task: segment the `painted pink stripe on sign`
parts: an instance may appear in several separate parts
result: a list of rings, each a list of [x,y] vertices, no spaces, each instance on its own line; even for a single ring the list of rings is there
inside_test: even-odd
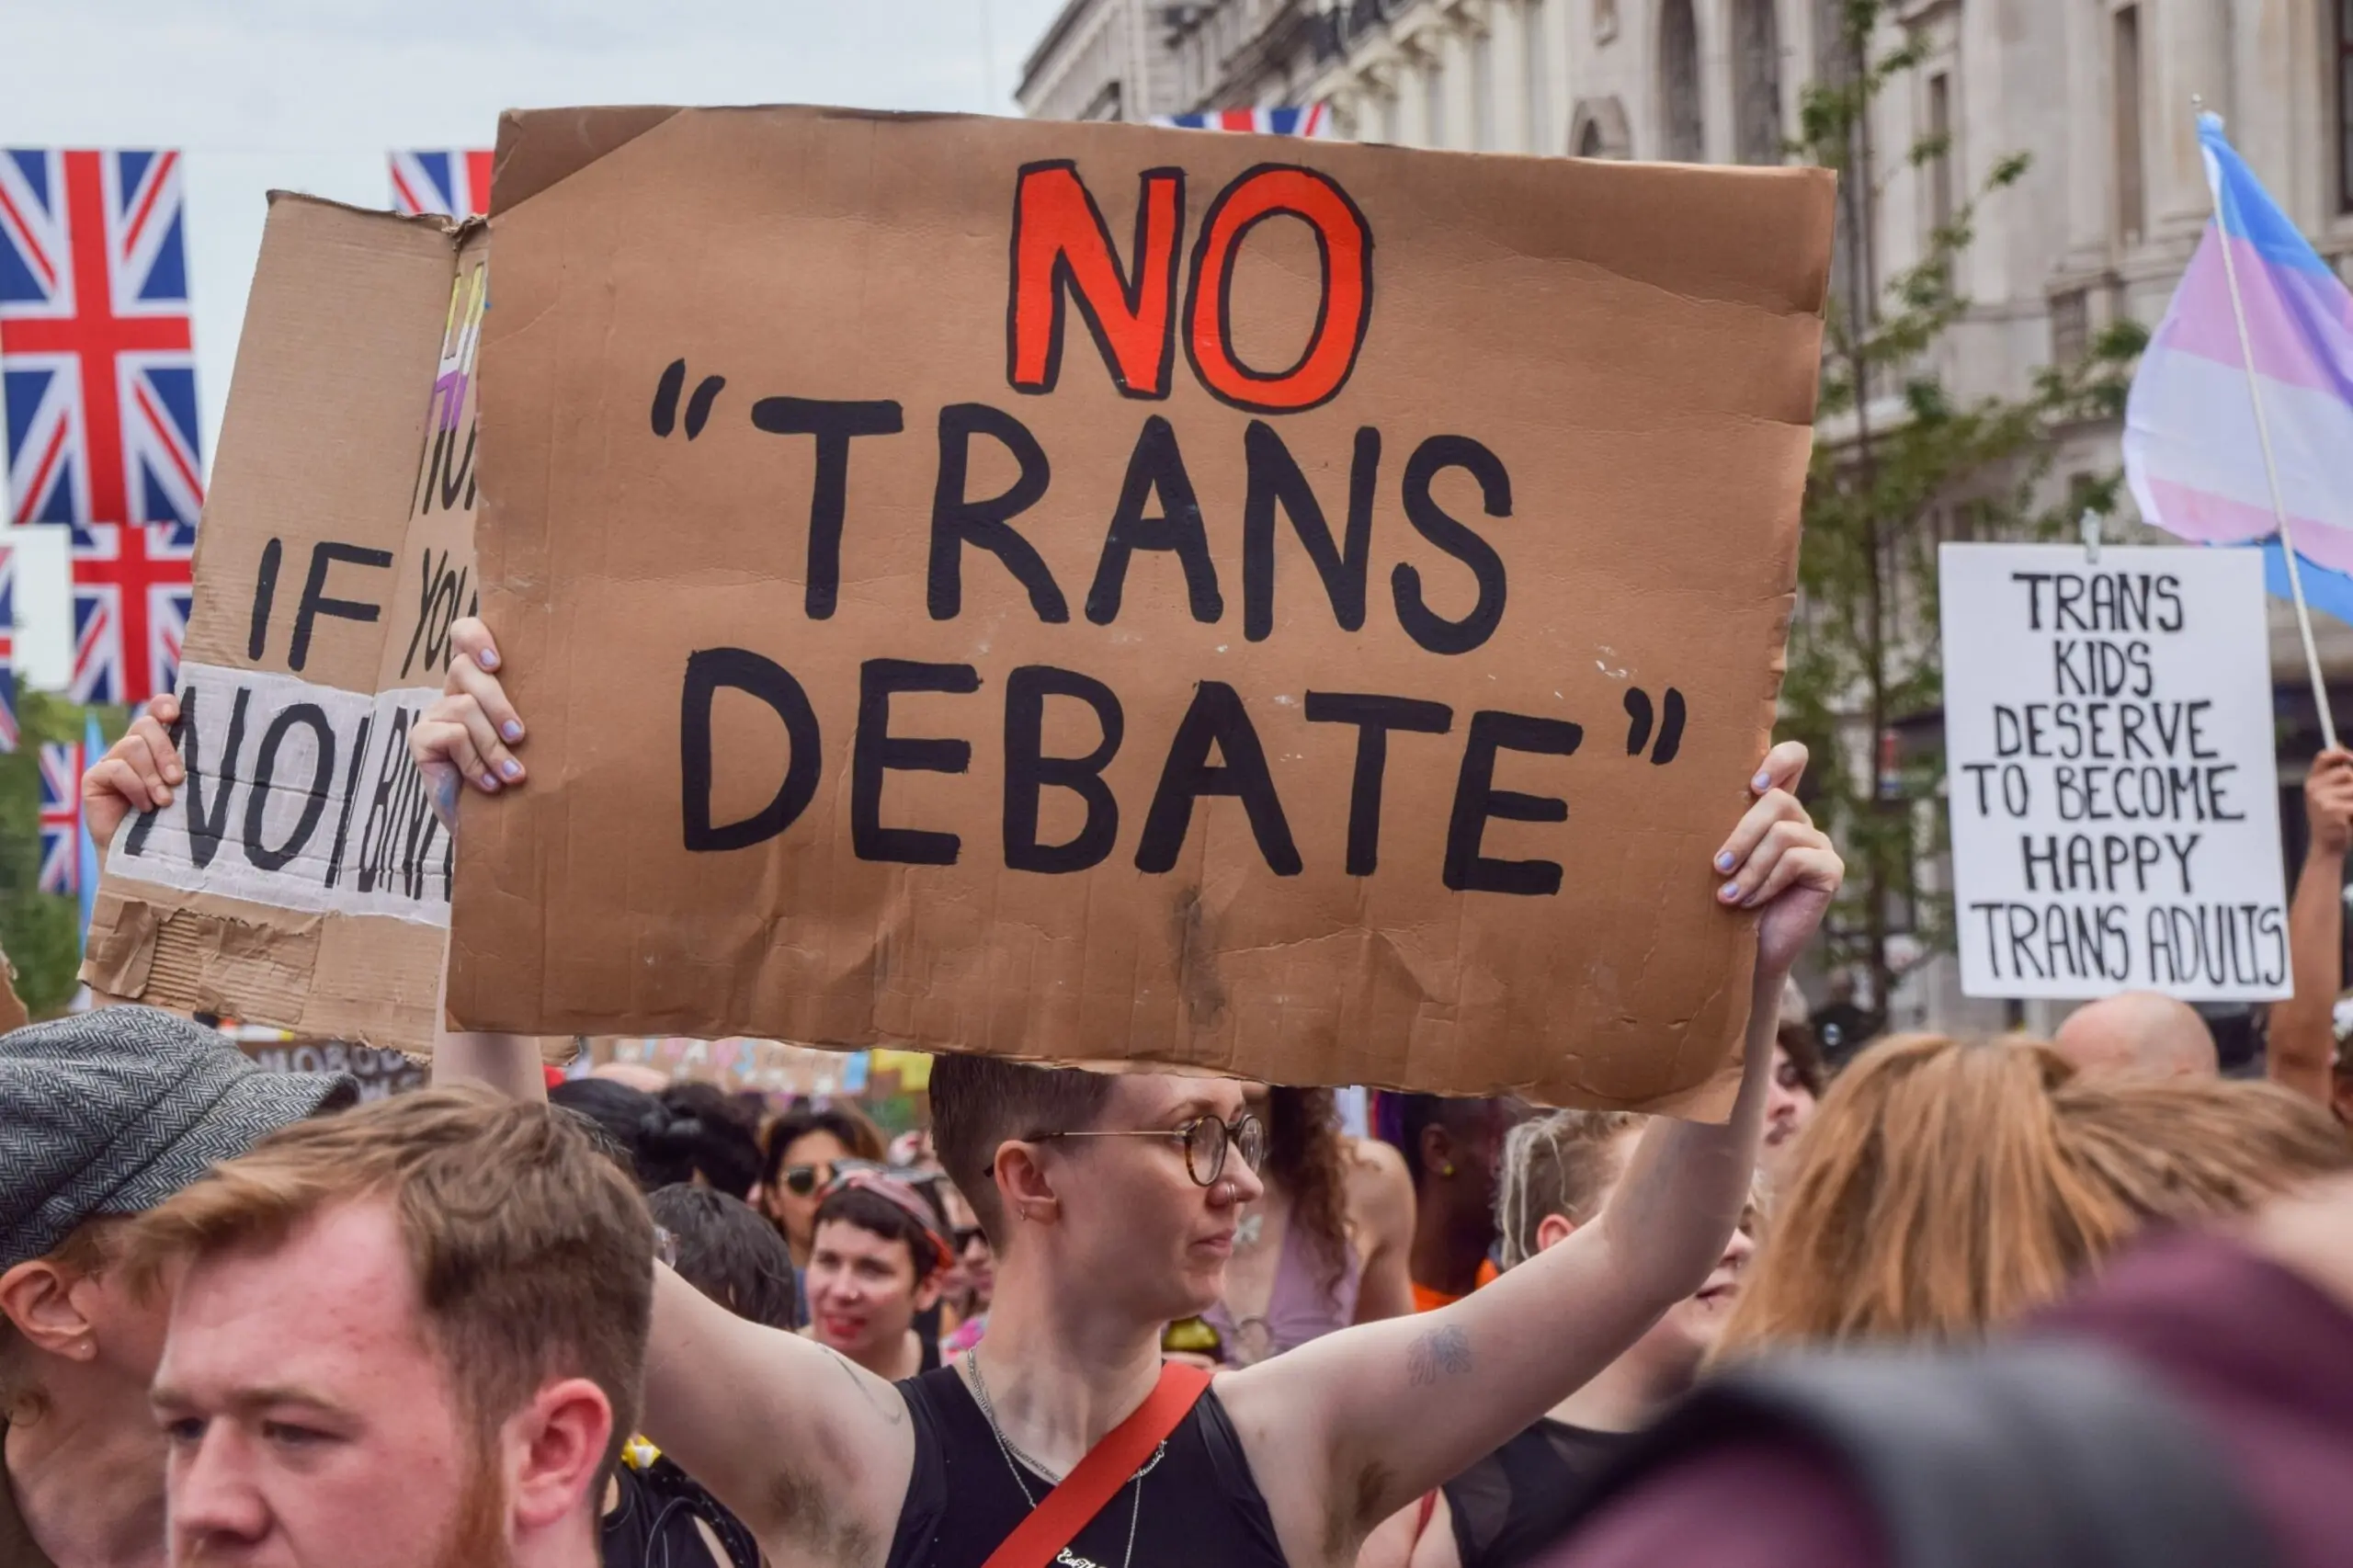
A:
[[[2268,266],[2248,243],[2234,238],[2232,244],[2256,370],[2270,379],[2331,392],[2353,402],[2353,322],[2347,319],[2353,299],[2334,278]],[[2156,336],[2156,346],[2234,366],[2244,366],[2246,355],[2240,343],[2217,233],[2211,228],[2185,273],[2171,311]]]
[[[2145,482],[2168,532],[2203,542],[2235,545],[2268,538],[2279,531],[2270,507],[2256,506],[2194,489],[2172,481],[2151,477]],[[2298,554],[2339,570],[2353,572],[2353,536],[2315,519],[2297,517],[2290,514],[2290,525]]]

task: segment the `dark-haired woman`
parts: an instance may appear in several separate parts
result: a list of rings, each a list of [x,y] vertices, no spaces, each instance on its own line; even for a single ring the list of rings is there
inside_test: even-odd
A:
[[[783,1232],[798,1274],[805,1274],[813,1236],[816,1210],[823,1192],[845,1161],[880,1165],[885,1153],[882,1135],[871,1121],[847,1105],[818,1105],[804,1101],[779,1117],[767,1131],[760,1181],[752,1202]]]
[[[1406,1264],[1414,1221],[1412,1188],[1401,1157],[1388,1144],[1342,1134],[1329,1089],[1271,1087],[1252,1096],[1252,1106],[1268,1127],[1268,1151],[1261,1174],[1267,1193],[1240,1211],[1223,1300],[1203,1317],[1218,1332],[1224,1364],[1244,1367],[1351,1324],[1409,1313],[1413,1306]]]

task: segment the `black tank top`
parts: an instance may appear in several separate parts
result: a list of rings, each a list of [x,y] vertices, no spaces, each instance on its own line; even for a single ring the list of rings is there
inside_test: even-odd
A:
[[[1444,1486],[1461,1568],[1510,1568],[1529,1562],[1556,1542],[1595,1480],[1610,1460],[1633,1441],[1634,1434],[1608,1433],[1574,1426],[1546,1417],[1521,1432]]]
[[[1077,1536],[1062,1560],[1066,1568],[1129,1568],[1128,1545],[1134,1519],[1132,1568],[1286,1568],[1272,1521],[1232,1426],[1213,1392],[1206,1392],[1169,1439],[1165,1456],[1141,1482],[1127,1484]],[[899,1383],[915,1424],[914,1469],[888,1561],[889,1568],[979,1568],[1031,1510],[982,1411],[952,1365]],[[1024,1471],[1029,1492],[1041,1500],[1051,1488],[1050,1480]]]
[[[600,1568],[759,1568],[761,1557],[757,1543],[747,1528],[673,1462],[665,1457],[642,1471],[625,1463],[616,1467],[617,1505],[600,1521]],[[697,1517],[707,1523],[727,1555],[716,1564],[695,1523]]]

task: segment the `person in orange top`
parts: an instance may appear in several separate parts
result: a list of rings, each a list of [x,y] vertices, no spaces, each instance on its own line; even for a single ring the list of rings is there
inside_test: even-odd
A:
[[[1415,1225],[1408,1260],[1415,1312],[1430,1312],[1452,1303],[1498,1277],[1491,1254],[1496,1239],[1494,1207],[1499,1153],[1506,1132],[1520,1119],[1521,1108],[1510,1099],[1449,1099],[1433,1095],[1402,1096],[1401,1148],[1415,1193]]]

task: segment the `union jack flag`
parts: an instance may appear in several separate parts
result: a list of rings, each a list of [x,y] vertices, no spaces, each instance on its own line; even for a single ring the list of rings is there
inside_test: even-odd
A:
[[[493,153],[488,150],[393,151],[389,156],[394,209],[405,215],[437,213],[457,218],[484,215],[489,205]]]
[[[203,497],[178,155],[176,152],[0,151],[0,403],[5,403],[8,475],[16,521],[73,527],[77,653],[73,694],[77,700],[138,702],[170,687],[174,664],[190,591],[190,561]]]
[[[71,694],[76,702],[142,704],[152,695],[175,689],[176,666],[192,608],[193,532],[171,524],[128,525],[91,524],[74,528],[74,596],[75,658]]]
[[[19,738],[14,673],[14,625],[13,613],[15,573],[12,549],[0,545],[0,753],[12,753],[17,749]]]
[[[77,892],[82,762],[82,743],[42,743],[40,748],[40,808],[39,825],[41,855],[37,886],[43,892],[72,894]]]
[[[1329,119],[1328,107],[1321,103],[1302,107],[1270,107],[1214,110],[1154,118],[1154,124],[1174,128],[1316,137],[1325,135]]]

